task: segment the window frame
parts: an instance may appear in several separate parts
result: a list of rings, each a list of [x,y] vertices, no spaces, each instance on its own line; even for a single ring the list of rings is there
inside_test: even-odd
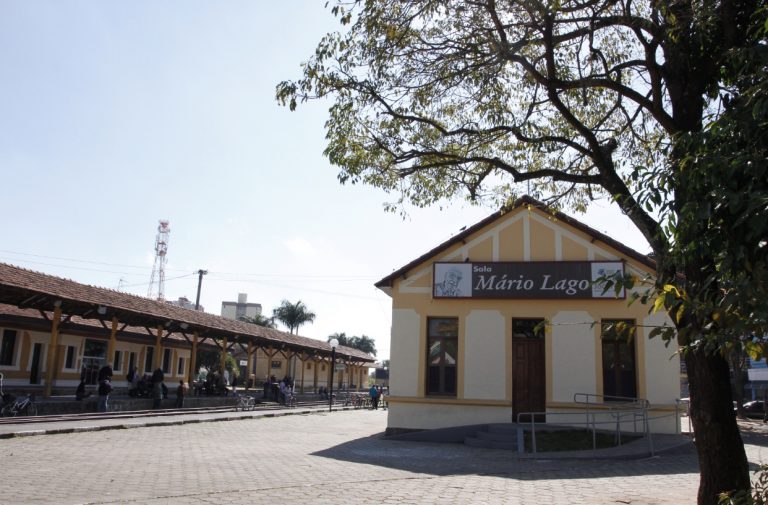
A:
[[[459,339],[459,317],[427,317],[426,342],[426,347],[424,356],[425,362],[425,396],[450,397],[456,398],[458,394],[458,381],[459,359],[458,355]],[[438,385],[436,389],[431,388],[431,377],[430,368],[432,368],[430,353],[432,348],[435,343],[439,343],[440,354],[438,368]],[[447,335],[431,334],[432,323],[441,320],[446,322],[450,321],[455,324],[455,335]],[[446,363],[446,344],[450,342],[454,343],[456,352],[454,358],[456,364],[452,365]],[[449,368],[453,368],[453,382],[451,390],[446,373]]]
[[[639,383],[637,358],[638,352],[636,345],[637,323],[635,319],[613,318],[609,318],[600,320],[601,377],[604,401],[620,401],[624,398],[637,398],[639,391]],[[618,394],[626,390],[623,378],[620,371],[621,365],[622,347],[630,351],[633,381],[631,388],[635,395]],[[606,326],[620,322],[631,324],[631,335],[627,338],[617,336],[606,338]],[[613,394],[609,395],[606,381],[607,373],[605,369],[607,355],[606,346],[613,346],[613,363],[615,371],[613,375],[614,382],[611,389]],[[615,398],[605,398],[610,396]]]
[[[19,348],[18,341],[19,331],[11,328],[3,328],[0,337],[0,367],[7,368],[12,368],[17,366],[18,354]],[[12,342],[10,346],[5,343],[11,339],[6,340],[6,337],[12,335]],[[11,350],[7,350],[9,346]]]
[[[154,353],[155,349],[154,346],[146,346],[145,348],[144,365],[143,369],[145,373],[150,373],[148,374],[154,373],[152,369],[154,358]]]
[[[164,374],[172,375],[172,362],[173,354],[171,348],[163,348],[163,354],[160,368]]]
[[[67,345],[64,355],[64,359],[63,370],[78,370],[77,363],[77,347],[72,345]]]
[[[543,325],[536,331],[535,325],[531,330],[533,334],[527,334],[525,330],[516,333],[515,322],[531,322],[535,321],[537,326],[538,325],[545,322],[545,318],[529,317],[512,317],[512,338],[522,338],[532,340],[545,339],[545,329]],[[523,336],[515,336],[519,334],[523,334]]]
[[[127,366],[126,373],[132,372],[135,366],[136,368],[137,354],[137,353],[133,351],[128,351],[127,353],[128,357],[128,361]],[[138,371],[137,369],[137,373],[141,373]]]
[[[124,360],[123,354],[121,350],[115,349],[113,357],[112,368],[114,373],[122,373],[122,367]]]

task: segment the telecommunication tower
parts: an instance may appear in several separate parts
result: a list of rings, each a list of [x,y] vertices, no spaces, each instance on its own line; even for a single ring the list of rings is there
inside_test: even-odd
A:
[[[170,229],[168,220],[160,220],[158,225],[155,246],[155,258],[150,280],[147,298],[153,298],[155,280],[157,277],[157,294],[156,299],[160,301],[164,301],[165,271],[166,258]]]

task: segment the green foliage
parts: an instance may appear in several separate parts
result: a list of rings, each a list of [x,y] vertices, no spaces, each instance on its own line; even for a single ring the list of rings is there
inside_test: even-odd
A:
[[[276,328],[276,325],[274,321],[274,317],[270,318],[265,316],[261,314],[257,314],[256,316],[252,317],[244,316],[240,318],[241,321],[272,329]]]
[[[340,345],[357,349],[370,354],[376,357],[376,350],[375,341],[371,338],[365,335],[348,337],[343,333],[335,333],[329,336],[327,340],[329,343],[333,338],[337,339]]]
[[[689,375],[723,373],[715,352],[727,356],[738,345],[755,357],[765,353],[761,341],[749,337],[767,334],[768,232],[768,99],[765,0],[694,0],[559,2],[432,0],[337,0],[332,8],[343,30],[323,37],[299,80],[279,83],[276,98],[293,110],[301,101],[330,98],[325,156],[339,168],[339,182],[373,185],[395,196],[388,210],[427,206],[461,198],[498,206],[511,202],[523,191],[557,208],[584,210],[592,199],[609,197],[633,222],[652,247],[658,268],[653,281],[617,277],[605,287],[630,289],[630,301],[648,303],[651,310],[667,312],[674,326],[654,329],[652,333],[704,359],[687,359]],[[707,486],[742,487],[747,480],[743,444],[726,444],[736,420],[713,429],[709,446],[698,434],[700,458],[707,458],[701,496],[713,497],[717,491]],[[691,381],[694,426],[715,412],[700,413],[699,408],[730,408],[730,402],[707,381]],[[721,468],[718,450],[727,445],[729,468]],[[714,402],[696,402],[716,394]]]
[[[203,367],[210,371],[214,371],[220,368],[221,351],[217,350],[200,349],[197,354],[196,364],[195,369],[196,371]],[[234,357],[228,352],[225,357],[225,368],[235,375],[239,375],[240,369],[238,364]]]
[[[300,300],[293,304],[287,300],[283,300],[278,308],[273,310],[273,316],[282,323],[289,328],[290,333],[295,333],[302,324],[313,322],[316,316],[313,312],[311,312],[305,304]]]
[[[751,490],[741,490],[729,493],[722,493],[719,498],[719,505],[768,505],[768,465],[762,464],[759,468],[755,470],[756,479],[755,479]]]
[[[754,44],[729,51],[728,64],[722,67],[722,112],[718,115],[712,115],[701,130],[681,133],[674,137],[670,164],[676,164],[658,171],[655,185],[646,185],[640,192],[640,202],[658,202],[657,209],[665,222],[671,245],[664,259],[674,266],[674,270],[661,270],[659,295],[653,309],[668,311],[678,327],[678,342],[683,346],[701,347],[727,355],[741,348],[756,360],[767,354],[764,341],[751,337],[768,334],[768,246],[768,95],[767,75],[768,59],[761,11],[748,35]],[[659,200],[661,194],[676,197]]]

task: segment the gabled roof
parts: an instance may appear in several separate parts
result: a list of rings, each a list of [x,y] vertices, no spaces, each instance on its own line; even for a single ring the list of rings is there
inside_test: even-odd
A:
[[[90,319],[109,321],[116,316],[121,323],[133,326],[155,328],[161,326],[169,331],[192,333],[196,331],[203,337],[217,339],[237,337],[241,341],[252,341],[257,344],[273,346],[277,348],[287,347],[330,355],[332,347],[326,342],[287,333],[281,331],[194,310],[109,289],[78,283],[74,281],[21,268],[10,264],[0,263],[0,304],[8,304],[23,308],[33,308],[39,311],[52,312],[58,305],[65,314]],[[356,349],[340,346],[335,353],[360,361],[375,362],[375,357]]]
[[[392,287],[394,280],[404,275],[409,271],[452,247],[457,243],[461,243],[467,238],[517,209],[521,207],[534,207],[579,230],[590,236],[596,241],[600,241],[612,248],[648,267],[655,270],[657,264],[652,258],[625,245],[573,218],[558,211],[553,211],[543,203],[529,196],[525,195],[519,199],[511,206],[496,212],[451,238],[375,283],[375,286],[382,289]]]

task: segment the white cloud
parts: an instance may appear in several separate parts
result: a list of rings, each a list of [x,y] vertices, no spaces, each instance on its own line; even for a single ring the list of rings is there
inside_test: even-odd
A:
[[[311,243],[305,239],[298,237],[283,240],[283,244],[296,258],[304,260],[312,259],[317,256],[317,248]]]

